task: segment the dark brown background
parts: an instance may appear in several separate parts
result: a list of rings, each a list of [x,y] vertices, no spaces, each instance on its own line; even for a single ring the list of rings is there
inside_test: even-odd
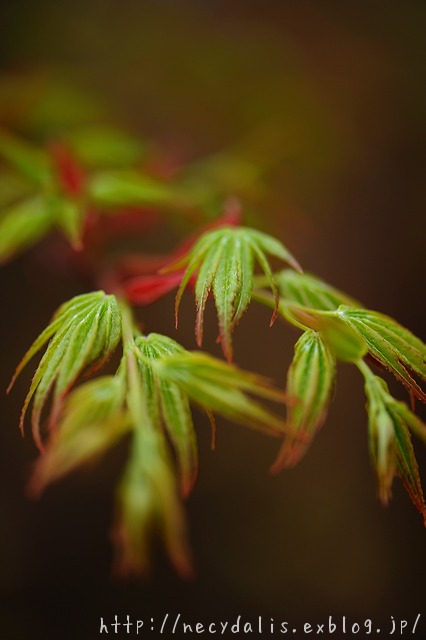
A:
[[[16,0],[1,7],[3,71],[39,68],[62,74],[108,103],[120,122],[193,157],[221,149],[256,130],[270,130],[270,147],[279,158],[257,203],[260,223],[280,237],[307,268],[364,301],[366,305],[392,315],[425,339],[424,295],[425,235],[426,86],[424,82],[426,10],[425,2],[227,2],[117,1],[30,2]],[[277,477],[267,475],[277,444],[220,420],[217,451],[210,453],[208,426],[202,417],[197,418],[201,452],[201,474],[187,510],[198,575],[193,583],[181,583],[159,551],[152,577],[147,583],[123,586],[110,582],[111,549],[107,535],[112,511],[111,495],[125,451],[113,453],[98,470],[77,475],[52,488],[38,504],[24,498],[25,481],[36,452],[28,436],[23,442],[16,426],[30,371],[20,381],[10,398],[1,398],[0,632],[3,639],[97,638],[100,615],[112,621],[114,614],[157,619],[166,612],[181,612],[191,622],[262,616],[295,624],[346,615],[351,622],[373,617],[382,629],[391,616],[410,618],[423,613],[418,636],[425,632],[425,532],[419,515],[397,483],[393,503],[385,510],[378,503],[368,456],[363,391],[359,374],[341,365],[330,418],[300,466]],[[79,280],[49,272],[38,250],[1,269],[2,339],[1,389],[6,387],[17,360],[60,302],[81,290]],[[268,330],[268,313],[252,308],[236,335],[236,362],[283,383],[297,333],[279,324]],[[148,329],[172,332],[172,295],[142,315]],[[192,303],[187,301],[178,339],[192,349]],[[422,444],[415,442],[424,481],[426,457]],[[214,323],[210,323],[206,347],[214,349]]]

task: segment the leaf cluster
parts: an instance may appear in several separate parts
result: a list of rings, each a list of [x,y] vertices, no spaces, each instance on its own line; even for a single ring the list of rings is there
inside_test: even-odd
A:
[[[117,492],[117,504],[114,530],[117,554],[116,570],[120,573],[137,573],[145,571],[149,565],[149,540],[157,528],[178,571],[186,575],[190,568],[190,556],[185,534],[184,515],[178,495],[187,496],[193,487],[198,472],[198,451],[191,404],[195,404],[207,413],[215,430],[213,413],[276,437],[282,437],[284,430],[282,419],[258,402],[255,398],[284,402],[284,393],[273,388],[269,381],[204,353],[191,353],[169,337],[154,333],[143,336],[134,324],[129,308],[112,296],[100,291],[73,298],[58,309],[49,325],[35,341],[19,364],[12,383],[32,357],[48,343],[37,369],[23,407],[21,425],[32,399],[32,430],[37,446],[43,451],[30,483],[30,491],[37,496],[48,485],[81,466],[99,459],[124,436],[129,435],[131,440],[129,459]],[[115,375],[105,375],[83,383],[74,390],[75,381],[84,374],[90,375],[103,366],[122,338],[123,354]],[[47,444],[43,442],[41,427],[42,412],[51,392],[52,396]],[[180,479],[178,491],[169,443],[174,451]]]
[[[254,283],[254,271],[255,261],[258,262],[264,273],[275,298],[275,308],[271,323],[275,320],[278,304],[278,292],[266,254],[271,255],[289,264],[295,269],[300,270],[298,263],[281,242],[266,234],[249,228],[226,226],[203,234],[186,255],[170,268],[186,267],[176,298],[176,324],[182,294],[193,274],[197,272],[195,284],[195,297],[197,309],[195,334],[198,346],[202,346],[204,313],[208,295],[212,292],[217,310],[219,325],[219,341],[228,360],[232,360],[232,334],[248,307],[251,300]]]
[[[21,413],[21,430],[31,402],[32,434],[42,453],[29,485],[34,496],[68,473],[97,460],[123,438],[129,438],[129,455],[116,494],[114,533],[118,574],[143,574],[149,567],[152,535],[159,535],[176,570],[184,576],[191,574],[192,565],[181,498],[189,495],[197,478],[199,461],[193,406],[207,413],[216,439],[215,415],[280,439],[280,447],[272,471],[298,464],[326,419],[334,393],[338,361],[355,366],[364,375],[370,453],[381,501],[388,502],[395,476],[400,478],[411,499],[426,520],[426,509],[410,431],[426,442],[426,427],[414,413],[414,399],[426,403],[426,344],[392,318],[364,307],[362,303],[311,274],[303,273],[296,259],[276,237],[239,224],[240,209],[233,199],[223,216],[179,247],[170,260],[144,256],[148,263],[163,268],[121,282],[117,269],[104,280],[112,287],[77,296],[62,305],[22,359],[10,385],[39,350],[45,349],[34,375]],[[217,158],[203,164],[197,180],[197,170],[184,172],[181,181],[158,178],[139,166],[145,148],[115,129],[86,127],[70,131],[64,138],[38,148],[9,133],[0,131],[0,158],[8,178],[6,187],[0,185],[0,261],[5,261],[34,244],[55,227],[60,229],[75,249],[81,249],[89,211],[104,213],[135,206],[179,212],[194,212],[194,206],[209,199],[202,176],[218,174]],[[278,316],[301,331],[287,375],[285,390],[275,389],[271,381],[233,365],[233,333],[253,300],[272,309],[271,325]],[[176,286],[175,314],[176,326],[183,292],[193,286],[196,309],[195,336],[198,347],[202,347],[206,304],[211,296],[216,307],[220,342],[226,362],[203,352],[188,351],[172,338],[157,333],[141,334],[127,302],[150,303]],[[412,407],[392,397],[384,380],[371,372],[368,362],[391,374],[410,392]],[[92,376],[105,365],[122,340],[122,356],[115,374],[105,374],[75,386],[81,378]],[[236,170],[229,180],[257,181],[250,165],[233,163],[231,155],[222,167]],[[287,404],[285,420],[267,407],[264,401]],[[275,273],[269,260],[283,262],[289,267]],[[43,413],[51,405],[46,429]],[[226,175],[217,176],[218,184],[226,184]]]
[[[181,197],[176,187],[170,185],[168,181],[157,178],[140,169],[138,164],[143,155],[142,145],[126,134],[107,127],[83,127],[69,133],[59,140],[49,141],[39,147],[7,131],[0,131],[0,159],[5,166],[0,166],[0,175],[13,189],[3,189],[3,199],[0,188],[0,262],[5,262],[37,243],[49,232],[56,228],[64,234],[74,250],[82,250],[87,219],[91,213],[113,212],[127,206],[148,206],[156,208],[166,208],[172,205],[179,211]]]
[[[280,294],[279,311],[281,317],[305,332],[296,344],[294,357],[287,375],[287,393],[294,395],[300,401],[288,409],[287,424],[289,431],[273,469],[277,470],[283,466],[291,466],[304,454],[315,432],[323,423],[330,401],[334,384],[336,359],[357,366],[364,376],[369,420],[370,455],[377,477],[380,499],[386,504],[390,496],[393,477],[400,477],[406,490],[414,504],[424,516],[425,509],[418,468],[410,436],[410,430],[425,441],[426,427],[406,404],[392,397],[384,380],[372,374],[366,362],[371,361],[382,369],[391,373],[406,387],[411,397],[426,402],[426,395],[419,382],[426,382],[426,345],[410,331],[388,316],[372,310],[364,309],[360,303],[314,276],[285,270],[275,275]],[[270,306],[274,303],[262,289],[255,292],[255,299]],[[258,278],[257,286],[264,287],[264,279]]]

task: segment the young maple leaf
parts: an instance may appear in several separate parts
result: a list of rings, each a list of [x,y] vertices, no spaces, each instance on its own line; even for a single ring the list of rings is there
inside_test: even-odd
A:
[[[285,317],[304,327],[319,331],[339,359],[354,362],[368,354],[377,363],[392,373],[407,389],[411,396],[425,403],[426,395],[414,376],[426,383],[426,345],[407,329],[388,316],[375,311],[343,305],[333,311],[322,311],[309,308],[283,304],[281,308]]]
[[[421,421],[408,407],[405,403],[398,401],[391,396],[385,382],[371,372],[365,363],[360,363],[359,367],[365,377],[365,389],[367,397],[367,408],[369,419],[369,429],[370,453],[376,473],[380,499],[386,505],[391,496],[391,489],[394,477],[399,476],[410,498],[422,515],[426,527],[426,509],[420,479],[418,467],[413,448],[410,435],[410,429],[426,443],[426,426]]]
[[[197,477],[198,467],[198,448],[188,397],[177,385],[161,375],[155,363],[165,357],[172,357],[177,354],[186,351],[176,341],[158,334],[152,333],[148,337],[140,336],[135,339],[135,344],[142,357],[138,357],[138,365],[140,369],[145,392],[148,413],[154,424],[160,429],[163,424],[175,450],[179,467],[181,482],[181,491],[184,496],[189,494]]]
[[[143,387],[147,414],[157,429],[161,429],[163,425],[175,450],[180,472],[182,494],[188,495],[196,479],[198,468],[198,455],[197,444],[190,407],[190,402],[197,404],[206,411],[210,418],[213,411],[231,420],[275,436],[284,434],[284,428],[281,419],[252,399],[250,394],[283,403],[285,394],[271,387],[270,383],[261,376],[244,371],[207,354],[187,351],[171,338],[151,332],[148,336],[139,336],[135,338],[135,353],[139,368]]]
[[[155,364],[160,376],[169,381],[174,383],[187,395],[190,400],[207,411],[217,413],[228,419],[272,436],[282,436],[285,432],[282,419],[271,412],[250,397],[251,395],[282,403],[287,400],[285,393],[272,387],[270,381],[260,375],[242,370],[235,366],[202,352],[184,351],[160,360]]]
[[[113,540],[116,554],[114,570],[115,574],[122,577],[144,575],[149,570],[151,554],[151,539],[154,532],[159,533],[168,554],[177,572],[184,577],[192,575],[192,561],[187,539],[185,516],[178,494],[171,461],[169,457],[165,440],[161,433],[146,425],[135,425],[132,442],[130,459],[126,466],[125,471],[117,492],[115,520],[113,531]]]
[[[422,381],[426,383],[426,345],[407,329],[390,317],[375,311],[360,309],[342,308],[339,312],[339,317],[344,320],[347,325],[356,330],[366,343],[371,357],[394,375],[407,389],[411,395],[426,404],[426,394],[414,378],[413,374],[419,377]]]
[[[180,285],[185,269],[169,273],[169,264],[174,265],[183,256],[188,253],[201,235],[206,232],[226,226],[234,226],[239,224],[241,220],[241,210],[238,200],[231,199],[226,203],[224,213],[218,218],[204,227],[195,234],[188,237],[168,256],[138,256],[134,261],[127,259],[121,266],[132,266],[137,275],[127,276],[122,286],[128,300],[134,304],[141,305],[151,304]],[[194,275],[190,281],[195,280]]]
[[[0,221],[0,261],[6,261],[33,245],[55,226],[59,226],[75,250],[82,249],[81,238],[84,216],[84,210],[82,201],[84,180],[83,173],[68,151],[62,145],[52,145],[51,150],[38,149],[8,133],[0,132],[0,154],[10,166],[14,167],[26,180],[33,194],[18,204],[4,209]]]
[[[175,312],[177,321],[181,297],[191,277],[198,271],[195,284],[195,296],[197,309],[195,334],[198,346],[202,346],[204,310],[209,293],[213,293],[219,321],[219,339],[226,358],[232,361],[232,333],[247,309],[251,300],[254,282],[254,268],[256,260],[262,269],[274,294],[275,308],[270,324],[276,319],[279,297],[278,292],[266,254],[276,257],[291,265],[296,270],[301,270],[298,263],[281,242],[266,234],[250,228],[225,226],[202,235],[188,253],[168,269],[171,270],[186,267],[176,298]]]
[[[12,205],[5,210],[1,212],[0,225],[0,263],[6,262],[20,252],[28,248],[34,244],[45,235],[52,225],[52,217],[42,198],[36,196],[32,196]]]
[[[47,348],[39,364],[24,403],[20,424],[22,432],[26,411],[34,395],[32,414],[32,429],[34,440],[39,448],[43,449],[40,431],[40,420],[42,411],[53,387],[53,401],[50,418],[50,428],[54,427],[65,396],[80,375],[99,368],[108,360],[115,349],[121,336],[121,314],[118,302],[113,295],[106,295],[103,290],[74,297],[61,306],[54,315],[51,322],[30,347],[18,366],[9,387],[8,391],[22,370],[32,357],[49,341]]]
[[[98,459],[131,429],[131,421],[124,407],[126,386],[124,376],[118,373],[114,376],[102,376],[84,383],[69,394],[65,401],[59,422],[59,427],[50,437],[44,453],[36,463],[29,487],[30,493],[36,497],[51,483],[56,481],[81,466]]]
[[[297,464],[306,451],[315,434],[325,421],[335,381],[336,367],[334,355],[324,342],[318,333],[308,330],[302,334],[295,346],[295,354],[287,375],[287,384],[286,391],[289,397],[295,398],[295,402],[288,407],[287,423],[288,433],[272,469],[276,473],[284,466],[293,466]]]
[[[283,303],[291,302],[314,309],[324,311],[337,309],[341,305],[345,305],[355,307],[361,307],[361,304],[351,297],[317,277],[308,273],[300,273],[290,269],[285,269],[273,275],[282,299]],[[256,286],[263,286],[266,284],[263,278],[256,281]]]

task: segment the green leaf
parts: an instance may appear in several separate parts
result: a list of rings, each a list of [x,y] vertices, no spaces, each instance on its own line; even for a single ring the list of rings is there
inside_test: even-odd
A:
[[[47,155],[42,151],[32,147],[27,143],[3,131],[0,134],[0,157],[3,157],[8,163],[33,182],[39,185],[45,186],[50,183],[52,178],[51,169]]]
[[[63,196],[51,199],[50,204],[56,223],[62,231],[74,249],[78,250],[82,249],[81,234],[84,221],[84,209],[81,203],[76,200]]]
[[[50,418],[50,427],[54,428],[59,415],[64,397],[80,375],[98,369],[109,359],[121,336],[121,315],[119,306],[115,297],[111,295],[107,296],[103,291],[78,296],[61,306],[53,317],[51,325],[39,336],[27,352],[18,367],[12,381],[11,385],[27,363],[44,345],[50,339],[47,349],[40,362],[25,400],[21,418],[21,428],[22,430],[26,411],[33,396],[32,424],[33,436],[39,448],[43,448],[40,432],[40,420],[42,411],[54,386],[53,399]]]
[[[248,288],[248,296],[245,303],[240,294],[241,285],[240,281],[243,268],[240,262],[240,252],[241,239],[224,236],[222,243],[222,252],[217,262],[212,269],[212,290],[216,306],[219,324],[219,332],[222,348],[228,359],[232,360],[233,349],[232,342],[232,332],[237,324],[239,319],[236,314],[237,305],[239,300],[241,311],[239,315],[242,316],[248,306],[251,296],[253,285],[253,279],[249,276],[246,280]],[[207,255],[203,267],[209,261]]]
[[[413,377],[413,374],[419,377],[422,381],[426,383],[426,345],[408,330],[389,317],[374,311],[359,309],[342,308],[339,313],[340,317],[363,338],[368,346],[368,350],[371,356],[394,375],[408,390],[411,394],[422,402],[426,402],[426,394]]]
[[[68,140],[70,147],[75,155],[85,166],[94,168],[103,167],[107,168],[112,167],[119,167],[134,164],[140,160],[144,151],[144,146],[133,136],[127,134],[117,129],[105,126],[101,127],[90,127],[80,128],[70,134]]]
[[[355,363],[366,355],[368,350],[368,346],[364,338],[355,328],[351,326],[345,321],[343,316],[344,312],[342,307],[335,311],[319,311],[315,309],[298,306],[291,304],[280,304],[280,310],[286,319],[305,330],[309,328],[320,333],[321,337],[337,358],[342,361]]]
[[[124,379],[120,376],[104,376],[83,384],[70,394],[65,402],[64,409],[57,429],[51,436],[44,454],[37,463],[30,482],[30,491],[37,496],[49,484],[58,480],[82,465],[95,461],[117,442],[130,428],[131,424],[128,416],[123,409],[125,392]]]
[[[426,441],[426,427],[410,410],[405,403],[396,400],[390,395],[386,383],[380,378],[372,374],[364,363],[361,369],[365,377],[365,389],[368,402],[370,453],[376,473],[381,501],[386,504],[390,499],[393,480],[395,475],[400,478],[410,498],[422,515],[426,526],[426,510],[417,463],[410,435],[409,429],[411,428]]]
[[[263,252],[276,257],[290,265],[294,269],[300,273],[302,270],[299,264],[289,251],[284,246],[279,240],[269,235],[254,229],[246,229],[249,233],[253,244],[259,247]]]
[[[133,442],[131,446],[131,455],[117,493],[117,504],[113,537],[116,552],[115,573],[122,576],[147,574],[150,564],[151,535],[156,531],[160,533],[169,556],[177,571],[184,577],[192,574],[192,566],[187,541],[185,520],[182,508],[178,498],[173,473],[173,467],[168,457],[164,439],[161,434],[141,425],[136,425]]]
[[[219,324],[219,337],[224,353],[228,360],[232,360],[232,334],[248,307],[252,297],[255,261],[257,261],[264,272],[275,297],[275,309],[271,323],[275,319],[278,302],[278,293],[266,255],[267,253],[288,263],[296,269],[300,269],[299,265],[283,245],[277,240],[263,233],[244,227],[224,226],[203,234],[184,257],[178,260],[169,270],[176,269],[187,265],[176,298],[176,319],[182,294],[190,279],[198,269],[195,287],[195,296],[197,309],[196,328],[196,337],[198,346],[202,345],[204,312],[208,296],[212,291],[216,306]]]
[[[138,364],[140,368],[147,402],[148,412],[154,424],[160,429],[164,426],[175,450],[179,467],[181,483],[181,491],[184,496],[189,494],[197,477],[198,469],[198,448],[191,413],[187,396],[181,391],[177,385],[162,378],[155,365],[155,361],[184,352],[183,348],[177,343],[169,338],[156,334],[151,333],[148,337],[141,336],[136,338],[135,343],[140,353]]]
[[[96,204],[103,206],[162,205],[173,203],[175,197],[175,193],[173,189],[167,185],[153,178],[135,171],[115,170],[105,171],[97,173],[89,179],[87,188],[90,196]]]
[[[0,219],[11,205],[12,206],[17,202],[29,197],[34,193],[34,187],[31,182],[13,170],[8,170],[2,166],[0,176],[0,207],[2,211],[0,213]]]
[[[285,394],[273,388],[268,380],[258,375],[241,370],[234,366],[217,359],[207,354],[196,352],[186,352],[156,361],[156,367],[162,379],[175,383],[188,398],[206,410],[214,412],[243,425],[276,436],[284,433],[283,420],[252,399],[251,395],[279,402],[285,402]]]
[[[289,397],[295,399],[295,403],[288,407],[287,425],[288,433],[271,471],[277,472],[284,466],[295,466],[305,453],[315,434],[325,421],[332,393],[334,388],[336,368],[334,356],[318,334],[311,330],[307,330],[300,338],[296,344],[294,357],[288,372],[286,391]]]
[[[318,310],[336,310],[340,305],[344,305],[358,307],[362,306],[357,301],[313,275],[305,273],[299,273],[290,269],[286,269],[274,274],[274,276],[282,298],[286,302],[292,302],[296,304]],[[256,286],[264,286],[262,282],[256,282]]]
[[[159,390],[160,394],[161,408],[167,432],[175,449],[178,461],[181,480],[181,490],[183,495],[186,496],[191,492],[198,474],[198,447],[189,402],[187,396],[181,391],[177,385],[165,381],[161,381]]]
[[[38,196],[30,199],[20,202],[3,211],[0,220],[0,262],[5,262],[34,244],[44,235],[51,226],[52,222],[52,218],[51,213],[44,200]]]

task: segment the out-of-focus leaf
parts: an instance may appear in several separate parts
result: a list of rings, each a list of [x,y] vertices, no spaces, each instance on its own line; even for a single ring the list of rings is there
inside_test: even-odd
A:
[[[224,352],[228,360],[232,360],[232,332],[240,321],[250,302],[253,290],[253,275],[255,260],[259,263],[275,296],[276,308],[278,304],[278,292],[272,276],[272,272],[265,254],[269,254],[289,263],[294,269],[301,269],[295,259],[279,241],[263,233],[249,228],[225,226],[202,235],[186,255],[169,268],[171,270],[187,266],[176,299],[176,319],[178,314],[181,297],[191,277],[198,271],[195,287],[195,294],[197,310],[196,325],[196,337],[198,346],[202,345],[204,311],[209,292],[213,292],[219,320],[219,338]],[[275,319],[276,313],[275,309],[271,322]]]
[[[402,481],[405,488],[413,503],[422,514],[426,527],[426,509],[420,479],[418,467],[412,444],[409,430],[410,428],[426,442],[426,427],[410,410],[405,403],[396,400],[390,395],[386,383],[380,378],[372,374],[364,364],[361,369],[365,377],[365,389],[368,402],[370,453],[376,473],[381,501],[386,504],[391,496],[391,489],[394,476],[397,475]]]
[[[49,484],[56,481],[81,466],[97,459],[116,443],[132,427],[128,415],[124,410],[125,387],[123,377],[117,376],[103,376],[80,386],[67,397],[58,429],[51,436],[44,455],[39,458],[30,483],[30,492],[37,495]]]
[[[314,309],[327,311],[337,309],[341,304],[345,305],[358,307],[362,306],[358,302],[343,292],[331,286],[322,280],[310,274],[304,273],[299,273],[293,270],[287,269],[273,275],[283,300]],[[256,286],[263,286],[267,283],[256,282]]]
[[[64,233],[73,248],[77,250],[83,249],[81,240],[82,228],[84,220],[84,210],[82,204],[76,200],[64,196],[51,199],[50,203],[55,221],[59,227]]]
[[[122,206],[141,205],[159,205],[172,204],[176,196],[175,190],[163,183],[148,176],[135,171],[117,170],[112,170],[97,173],[90,178],[87,185],[88,193],[95,203],[102,206],[114,206],[118,205]]]
[[[54,316],[51,323],[34,342],[25,355],[18,367],[12,380],[10,387],[25,365],[45,344],[50,339],[46,351],[39,364],[24,403],[21,419],[22,430],[26,411],[34,395],[32,414],[32,428],[35,441],[39,448],[43,448],[40,432],[40,419],[43,408],[53,387],[53,401],[50,419],[51,428],[55,425],[65,396],[78,377],[83,373],[100,367],[109,359],[121,336],[121,312],[116,298],[101,291],[75,297],[61,306]]]
[[[39,197],[35,197],[16,204],[2,212],[0,219],[0,262],[4,262],[33,245],[44,235],[51,226],[52,222],[52,215],[43,199]]]
[[[394,375],[408,390],[413,396],[425,403],[426,399],[426,394],[411,374],[418,376],[422,381],[426,383],[426,345],[408,330],[389,317],[380,313],[371,310],[342,308],[339,312],[339,316],[351,327],[355,329],[368,345],[368,349],[371,356]]]
[[[268,161],[264,158],[259,162],[258,148],[255,152],[244,143],[238,144],[238,148],[228,148],[224,150],[190,164],[185,168],[181,178],[182,189],[190,196],[192,200],[197,202],[203,211],[209,211],[212,205],[216,206],[218,198],[222,199],[230,193],[237,194],[242,197],[257,198],[265,194],[264,174],[268,171],[271,155],[269,148]]]
[[[39,185],[45,186],[51,181],[51,174],[49,162],[47,155],[42,151],[32,147],[27,143],[5,132],[0,132],[0,156],[7,162],[14,167],[29,179]]]
[[[140,160],[144,152],[144,146],[138,139],[119,130],[109,127],[100,127],[80,128],[72,132],[68,137],[69,144],[73,152],[76,156],[85,166],[96,168],[123,167],[134,164]]]
[[[2,168],[0,175],[0,207],[3,211],[0,210],[0,220],[4,210],[7,211],[7,207],[27,197],[31,196],[34,192],[34,186],[31,182],[15,171]]]
[[[49,150],[52,167],[52,175],[54,176],[55,190],[59,195],[74,199],[80,199],[83,195],[85,191],[85,186],[86,174],[84,168],[75,157],[71,149],[62,142],[54,142],[49,145]]]
[[[315,434],[325,421],[335,381],[335,360],[332,353],[323,341],[318,333],[308,329],[300,338],[296,344],[294,357],[288,372],[286,390],[289,397],[295,399],[295,403],[289,406],[287,420],[288,433],[272,469],[276,473],[284,466],[294,466],[305,453]]]
[[[127,298],[134,304],[144,305],[153,303],[164,295],[177,288],[182,278],[182,273],[160,274],[151,275],[144,275],[132,278],[128,280],[124,283],[124,288]]]
[[[116,550],[115,573],[121,576],[146,574],[149,569],[151,555],[150,551],[152,534],[157,530],[161,535],[170,559],[178,572],[185,577],[192,574],[191,556],[188,547],[184,514],[178,497],[171,464],[162,435],[147,425],[137,425],[131,447],[131,456],[118,490],[115,523],[113,535]]]
[[[225,195],[229,193],[237,193],[252,185],[257,185],[262,171],[258,163],[248,161],[244,158],[225,151],[213,155],[189,165],[186,169],[184,179],[190,184],[197,181],[203,184],[209,185],[214,185],[215,191],[221,195]]]

